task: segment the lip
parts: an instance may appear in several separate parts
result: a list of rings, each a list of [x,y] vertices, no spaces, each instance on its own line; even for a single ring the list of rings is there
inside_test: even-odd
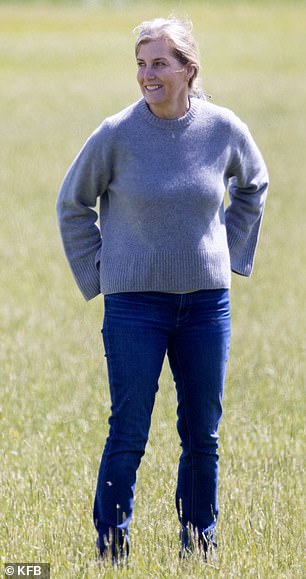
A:
[[[153,92],[158,90],[163,87],[161,86],[163,85],[157,84],[154,84],[150,85],[146,85],[144,86],[145,90],[147,90],[149,92]]]

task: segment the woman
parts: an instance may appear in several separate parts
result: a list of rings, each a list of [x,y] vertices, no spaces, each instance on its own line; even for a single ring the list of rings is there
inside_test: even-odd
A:
[[[199,55],[189,25],[172,18],[145,22],[137,28],[136,55],[138,70],[137,78],[143,98],[103,122],[88,140],[66,175],[59,194],[57,209],[62,238],[68,260],[80,289],[87,300],[103,292],[105,303],[103,338],[107,361],[111,400],[110,429],[101,461],[94,507],[94,520],[98,535],[99,550],[103,558],[110,549],[115,561],[128,552],[130,523],[132,516],[137,469],[145,450],[158,382],[165,355],[167,354],[177,390],[177,426],[182,448],[178,471],[176,505],[181,528],[182,554],[193,550],[195,541],[206,558],[210,548],[215,546],[214,531],[218,515],[217,493],[218,477],[217,431],[222,411],[221,403],[230,342],[230,317],[229,294],[231,270],[245,276],[251,274],[267,190],[268,178],[264,161],[246,126],[229,110],[198,98]],[[96,226],[97,213],[93,210],[100,198],[100,228]],[[230,205],[224,210],[224,191],[228,186]]]

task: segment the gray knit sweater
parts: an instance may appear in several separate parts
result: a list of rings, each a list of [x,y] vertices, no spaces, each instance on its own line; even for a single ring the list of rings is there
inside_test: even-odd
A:
[[[67,173],[60,189],[57,204],[58,219],[65,252],[77,283],[87,301],[100,293],[143,291],[179,292],[230,287],[231,270],[247,277],[251,274],[267,190],[268,178],[264,161],[247,127],[229,110],[196,98],[191,98],[191,106],[186,115],[178,119],[164,119],[154,116],[142,99],[115,115],[106,119],[87,141]],[[228,187],[230,204],[224,210],[224,194]],[[99,219],[95,209],[99,198]]]

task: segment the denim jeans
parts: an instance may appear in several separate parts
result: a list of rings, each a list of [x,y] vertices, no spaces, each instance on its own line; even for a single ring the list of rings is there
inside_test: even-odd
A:
[[[100,549],[102,556],[107,543],[113,542],[113,554],[123,549],[123,541],[128,545],[129,525],[132,517],[137,470],[145,450],[158,383],[164,359],[167,353],[177,392],[177,427],[182,449],[179,463],[176,496],[176,506],[182,529],[183,542],[187,543],[189,527],[199,535],[212,539],[218,515],[217,493],[218,479],[218,425],[221,418],[223,389],[230,342],[230,310],[228,289],[206,290],[183,294],[171,294],[155,292],[136,292],[106,295],[104,320],[102,332],[107,363],[111,400],[110,429],[102,457],[98,478],[94,507],[94,521],[99,537]]]

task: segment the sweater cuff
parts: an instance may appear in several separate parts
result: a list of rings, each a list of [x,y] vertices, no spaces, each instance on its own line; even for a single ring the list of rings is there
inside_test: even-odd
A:
[[[71,269],[77,284],[82,294],[86,301],[88,301],[92,299],[101,293],[100,286],[100,275],[98,269],[98,264],[92,259],[92,255],[90,255],[77,261],[70,263]]]
[[[246,233],[239,230],[234,226],[227,223],[227,237],[230,256],[231,270],[235,273],[247,277],[251,276],[253,268],[254,260],[258,238],[258,231],[256,236],[252,231],[252,237],[247,235]]]

